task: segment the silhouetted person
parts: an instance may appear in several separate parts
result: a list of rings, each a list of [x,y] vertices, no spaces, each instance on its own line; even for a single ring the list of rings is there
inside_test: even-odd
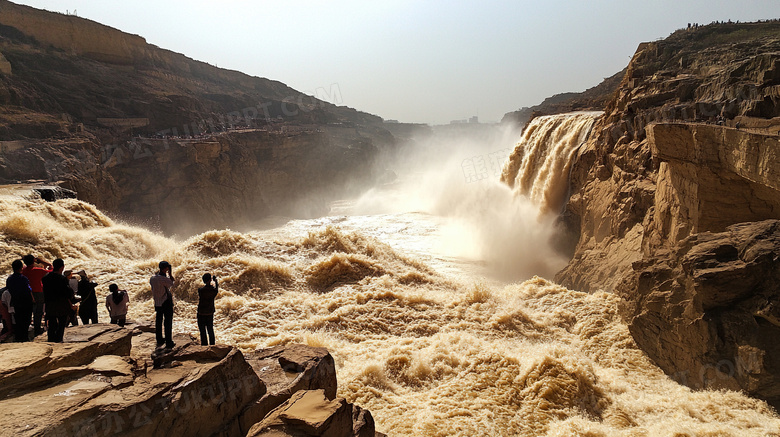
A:
[[[43,331],[42,322],[45,306],[45,298],[42,286],[42,278],[52,271],[52,265],[42,258],[38,258],[28,253],[23,259],[25,266],[21,273],[29,280],[35,302],[33,316],[34,336],[40,335]],[[46,268],[36,267],[36,263],[46,266]]]
[[[215,345],[215,337],[213,327],[215,308],[214,301],[218,293],[218,280],[216,276],[213,276],[214,286],[211,285],[212,279],[212,275],[206,272],[202,278],[205,285],[198,289],[199,301],[197,309],[197,322],[200,333],[201,345]],[[206,339],[208,333],[208,341]]]
[[[42,281],[44,297],[46,304],[46,319],[48,323],[48,342],[62,342],[70,314],[72,310],[71,301],[72,291],[69,286],[68,279],[62,274],[64,270],[64,261],[61,259],[55,259],[52,264],[54,270],[43,277]]]
[[[156,275],[150,279],[156,315],[156,320],[155,327],[157,346],[158,348],[164,345],[168,348],[173,348],[175,344],[172,339],[172,321],[174,309],[173,298],[171,291],[175,280],[172,275],[171,265],[166,261],[159,262],[159,270]],[[163,324],[164,326],[164,337],[163,334]]]
[[[20,342],[25,342],[29,341],[29,336],[28,332],[34,307],[34,303],[31,286],[27,277],[22,274],[23,268],[23,264],[21,260],[15,260],[12,264],[13,274],[7,278],[6,287],[11,296],[11,305],[14,309],[15,323],[14,329],[15,341]]]
[[[98,303],[95,289],[98,283],[90,282],[86,272],[83,270],[78,273],[80,277],[80,281],[78,283],[78,290],[77,292],[81,299],[79,310],[79,315],[83,324],[98,323]]]
[[[116,284],[110,284],[109,289],[111,293],[106,297],[106,306],[111,320],[110,324],[116,324],[123,328],[126,322],[126,315],[128,311],[129,300],[129,296],[126,290],[120,290]]]

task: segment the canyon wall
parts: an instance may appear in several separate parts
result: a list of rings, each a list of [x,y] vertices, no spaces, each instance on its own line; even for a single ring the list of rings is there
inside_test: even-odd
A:
[[[144,58],[150,57],[150,52],[146,49],[147,45],[146,40],[140,36],[125,34],[111,28],[92,21],[73,16],[48,12],[2,0],[0,4],[0,23],[13,26],[42,43],[53,46],[74,54],[83,55],[96,60],[120,64],[132,65]]]
[[[561,219],[578,238],[571,262],[555,278],[566,286],[587,291],[614,291],[623,298],[622,311],[635,340],[661,368],[690,386],[740,389],[776,404],[780,401],[776,378],[779,353],[769,340],[776,329],[773,302],[778,298],[772,279],[780,252],[774,242],[777,224],[766,219],[780,219],[780,187],[776,117],[780,114],[780,23],[723,23],[677,31],[665,40],[639,45],[617,90],[590,137],[574,158],[570,181],[572,193]]]
[[[588,141],[579,151],[572,168],[571,196],[564,212],[564,220],[580,234],[574,259],[557,277],[565,284],[583,290],[612,290],[631,269],[631,263],[641,258],[645,229],[650,227],[659,205],[654,204],[663,157],[653,153],[653,138],[648,138],[646,129],[650,124],[688,122],[708,124],[714,129],[716,116],[723,115],[727,126],[735,127],[737,120],[769,119],[780,114],[780,98],[776,94],[780,81],[776,73],[780,54],[780,39],[775,36],[780,29],[779,23],[713,25],[690,31],[679,31],[663,41],[641,44],[632,59],[616,94],[605,109],[605,115],[596,124]],[[744,221],[744,217],[737,217],[736,207],[722,212],[722,225]],[[696,147],[693,142],[685,143],[670,139],[667,149]],[[701,127],[697,136],[703,139],[704,132],[714,132]],[[756,219],[768,218],[757,214]]]
[[[327,203],[357,186],[373,183],[382,154],[392,153],[397,140],[383,128],[381,118],[341,106],[338,86],[322,90],[329,102],[304,94],[278,82],[218,68],[146,43],[145,39],[75,16],[39,10],[0,0],[0,108],[0,183],[41,180],[76,190],[80,198],[120,217],[181,235],[213,228],[247,226],[267,215],[310,216],[327,212]],[[4,73],[6,63],[13,74]]]
[[[307,217],[327,213],[329,201],[352,193],[359,187],[375,179],[377,148],[370,139],[356,129],[331,129],[324,128],[291,133],[257,130],[237,131],[200,139],[139,139],[126,143],[105,146],[93,136],[86,134],[62,140],[16,142],[17,147],[0,154],[0,178],[8,180],[35,180],[60,181],[61,185],[77,192],[80,198],[132,221],[139,221],[168,233],[182,236],[214,228],[249,227],[263,217],[271,215]]]

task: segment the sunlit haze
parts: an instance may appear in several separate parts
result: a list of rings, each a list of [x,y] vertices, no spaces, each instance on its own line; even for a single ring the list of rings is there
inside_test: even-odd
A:
[[[198,0],[111,2],[92,0],[26,0],[17,2],[48,10],[69,12],[146,38],[148,42],[209,63],[282,82],[308,93],[337,84],[346,105],[390,119],[411,122],[442,123],[478,115],[481,121],[499,121],[504,113],[535,104],[555,93],[585,90],[624,68],[639,43],[661,38],[691,22],[708,23],[715,20],[753,20],[780,17],[780,3],[774,0],[621,2],[617,1],[550,1],[424,2],[402,1],[364,2],[355,0],[279,2],[253,2],[245,0],[208,1]]]

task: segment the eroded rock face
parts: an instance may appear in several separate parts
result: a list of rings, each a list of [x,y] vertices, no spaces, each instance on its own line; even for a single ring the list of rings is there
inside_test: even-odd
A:
[[[766,400],[777,407],[780,403],[780,345],[776,342],[780,335],[780,284],[780,220],[769,220],[730,226],[722,233],[702,232],[684,239],[672,251],[660,253],[634,264],[633,272],[618,287],[617,292],[625,299],[621,310],[637,343],[663,369],[682,383],[698,388],[723,388],[743,391]]]
[[[125,147],[115,149],[105,161],[84,169],[85,173],[96,178],[68,178],[68,184],[83,194],[82,199],[94,203],[109,202],[122,212],[158,223],[166,232],[182,234],[229,226],[239,226],[266,215],[308,216],[327,212],[327,204],[333,194],[342,190],[353,180],[371,180],[376,148],[368,141],[345,149],[328,130],[290,134],[256,131],[226,134],[207,140],[140,140],[136,149]],[[109,186],[108,190],[92,190],[89,185],[103,173],[108,174],[114,183],[99,183]],[[109,199],[108,193],[117,195],[115,199]],[[359,135],[352,130],[356,140]]]
[[[712,123],[687,133],[691,140],[672,141],[681,153],[707,150],[705,143],[713,142],[709,151],[745,134],[719,131],[714,124],[715,116],[723,115],[726,119],[725,126],[734,129],[738,120],[742,126],[756,126],[754,133],[773,134],[761,121],[780,115],[780,78],[776,74],[780,50],[780,38],[768,36],[780,29],[779,23],[705,25],[697,30],[677,32],[665,40],[640,45],[630,63],[616,94],[605,109],[605,114],[594,127],[589,141],[581,148],[572,168],[572,195],[566,207],[563,220],[580,236],[572,262],[556,276],[556,280],[572,288],[588,291],[600,289],[613,290],[631,270],[631,264],[650,254],[642,248],[660,245],[669,235],[653,236],[650,227],[663,228],[675,238],[684,238],[688,232],[681,223],[653,224],[656,219],[666,220],[671,209],[683,207],[657,202],[656,191],[669,189],[676,184],[676,190],[695,190],[698,176],[680,178],[663,171],[661,163],[670,160],[655,153],[645,128],[654,123]],[[730,224],[747,220],[741,214],[746,208],[728,208],[718,211],[720,231]],[[687,161],[702,173],[709,164],[707,159],[697,162]],[[657,241],[647,245],[642,243],[648,233]],[[721,178],[727,185],[721,189],[730,190],[730,178]],[[733,158],[740,159],[738,155],[723,156],[723,162]],[[745,181],[744,177],[734,174],[734,180]],[[753,220],[772,217],[758,214]],[[693,179],[693,185],[681,183]]]
[[[248,407],[241,418],[241,429],[247,430],[300,390],[313,390],[322,389],[325,396],[329,399],[335,399],[337,389],[335,363],[329,352],[323,348],[316,348],[300,345],[276,346],[247,355],[247,360],[269,390],[264,397]]]
[[[104,323],[67,328],[64,343],[55,344],[42,342],[0,344],[0,409],[5,412],[3,435],[26,436],[61,436],[65,435],[128,436],[171,435],[242,437],[268,413],[287,401],[300,390],[319,390],[327,405],[338,404],[336,419],[324,419],[324,423],[342,423],[349,415],[349,425],[365,431],[350,435],[373,435],[373,422],[369,413],[335,398],[336,380],[333,359],[326,350],[299,345],[282,346],[257,353],[247,361],[239,350],[226,345],[202,346],[192,343],[187,336],[175,336],[177,346],[172,351],[154,351],[154,335],[141,329],[131,330]],[[322,418],[315,414],[306,421],[317,422]]]
[[[2,54],[1,52],[0,54],[0,74],[11,75],[12,73],[12,67],[11,65]]]
[[[623,299],[623,314],[637,343],[665,371],[690,387],[719,387],[745,391],[778,405],[778,352],[773,343],[778,334],[775,322],[777,238],[777,222],[765,219],[780,219],[780,181],[777,160],[780,102],[780,54],[779,23],[754,23],[713,25],[677,32],[663,41],[641,44],[629,65],[620,87],[573,163],[572,192],[562,220],[580,237],[569,265],[556,275],[556,280],[569,287],[586,291],[616,291]]]
[[[660,161],[655,202],[654,213],[645,230],[643,252],[650,254],[662,247],[672,245],[691,234],[707,231],[720,232],[732,224],[780,217],[780,168],[777,164],[780,151],[780,137],[721,126],[679,123],[661,123],[647,126],[648,140],[655,158]]]
[[[326,397],[324,390],[297,391],[290,399],[273,411],[261,422],[253,426],[247,435],[249,437],[266,437],[279,436],[302,437],[312,436],[333,437],[374,437],[375,433],[373,419],[370,412],[348,403],[342,398],[333,400]]]

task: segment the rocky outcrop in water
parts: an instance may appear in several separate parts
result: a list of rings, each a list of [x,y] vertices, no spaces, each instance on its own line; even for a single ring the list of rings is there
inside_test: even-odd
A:
[[[180,335],[175,338],[179,346],[167,353],[152,353],[155,345],[154,334],[147,329],[127,329],[104,324],[67,328],[64,343],[58,344],[40,342],[0,344],[0,407],[4,412],[3,435],[26,436],[58,436],[62,435],[123,436],[177,435],[198,436],[245,436],[257,422],[272,423],[280,417],[321,425],[310,430],[330,429],[351,430],[350,434],[336,434],[300,433],[288,435],[335,435],[374,436],[374,424],[370,413],[336,398],[336,376],[334,362],[327,350],[299,345],[281,346],[245,356],[233,346],[199,346]],[[317,395],[316,402],[310,402],[310,392]]]
[[[269,414],[263,421],[252,427],[247,435],[249,437],[277,437],[334,436],[375,437],[373,419],[369,413],[361,408],[348,403],[343,399],[332,400],[327,397],[324,390],[308,390],[297,392],[282,405]]]

